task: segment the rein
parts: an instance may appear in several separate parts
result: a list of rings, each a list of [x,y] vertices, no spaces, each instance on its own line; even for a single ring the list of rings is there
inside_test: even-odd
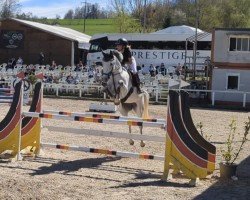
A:
[[[134,89],[132,85],[129,91],[126,96],[122,99],[121,98],[121,103],[125,103],[130,96],[133,92],[134,90]]]

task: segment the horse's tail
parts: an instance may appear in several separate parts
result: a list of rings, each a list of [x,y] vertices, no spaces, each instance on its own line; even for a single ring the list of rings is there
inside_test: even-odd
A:
[[[143,92],[144,100],[144,106],[143,113],[142,117],[145,118],[149,118],[149,111],[148,113],[149,105],[149,94],[145,91]]]

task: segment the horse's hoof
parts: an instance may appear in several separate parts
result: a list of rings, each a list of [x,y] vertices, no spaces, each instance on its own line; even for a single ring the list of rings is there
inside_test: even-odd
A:
[[[114,102],[115,105],[119,105],[120,103],[120,99],[115,99]]]
[[[129,143],[130,145],[134,145],[134,141],[131,139],[130,138]]]
[[[140,145],[141,147],[145,147],[145,143],[142,141],[141,140]]]

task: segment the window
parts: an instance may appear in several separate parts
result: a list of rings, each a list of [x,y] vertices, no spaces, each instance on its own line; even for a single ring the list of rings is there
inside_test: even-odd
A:
[[[237,43],[237,51],[241,51],[241,41],[242,39],[241,38],[237,38],[236,41],[237,41],[236,45]]]
[[[242,38],[242,51],[248,51],[248,38]]]
[[[93,52],[100,52],[101,50],[100,46],[96,44],[91,44],[89,51],[90,53]]]
[[[232,90],[238,90],[239,88],[239,75],[228,75],[227,84],[227,89]]]
[[[230,38],[230,51],[236,51],[236,38]]]
[[[244,36],[246,37],[240,37],[234,36],[236,37],[230,37],[229,43],[230,41],[229,47],[229,51],[250,51],[250,37]]]
[[[197,44],[197,49],[200,50],[211,50],[211,42],[205,41],[198,41]]]

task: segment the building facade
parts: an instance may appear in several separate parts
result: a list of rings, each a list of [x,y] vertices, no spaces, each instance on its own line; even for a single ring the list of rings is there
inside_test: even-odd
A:
[[[54,60],[57,64],[66,65],[72,65],[79,62],[79,59],[84,59],[83,57],[88,48],[88,44],[90,36],[84,34],[67,28],[52,26],[30,21],[14,19],[7,19],[0,22],[0,63],[6,63],[11,58],[15,58],[22,57],[25,64],[39,64],[39,54],[43,52],[45,59],[43,64],[50,64]]]
[[[250,102],[250,29],[214,29],[212,37],[212,51],[211,60],[214,67],[212,73],[212,81],[211,90],[218,90],[225,92],[216,92],[214,99],[218,102],[240,103],[245,102]]]

